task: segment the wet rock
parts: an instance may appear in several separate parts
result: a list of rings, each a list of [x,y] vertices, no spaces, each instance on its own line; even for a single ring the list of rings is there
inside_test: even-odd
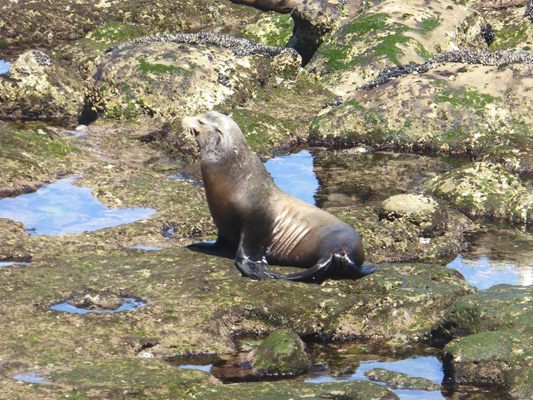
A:
[[[455,338],[445,348],[443,352],[444,365],[452,380],[457,383],[495,384],[505,386],[515,399],[531,399],[531,359],[533,355],[533,341],[530,334],[533,324],[533,288],[526,286],[498,285],[455,301],[445,314],[441,322],[435,325],[433,332],[434,337],[449,339]]]
[[[305,350],[306,346],[296,333],[285,330],[276,330],[270,334],[258,348],[252,358],[252,366],[255,374],[261,376],[287,376],[298,375],[302,373],[310,367],[310,360]]]
[[[298,69],[299,57],[295,52],[288,52],[282,49],[276,53],[272,53],[272,59],[260,56],[235,56],[234,52],[241,54],[249,54],[259,50],[255,48],[241,47],[239,42],[229,50],[223,47],[183,44],[165,40],[153,43],[151,38],[147,38],[132,46],[119,45],[109,50],[109,56],[101,62],[89,81],[85,94],[87,106],[95,112],[101,113],[109,118],[120,118],[131,119],[143,114],[171,119],[211,109],[216,105],[225,102],[239,103],[245,101],[258,86],[267,84],[270,79],[278,74],[289,76]],[[264,47],[268,49],[280,49]]]
[[[87,157],[80,152],[77,147],[72,145],[67,138],[56,133],[56,129],[37,123],[26,125],[0,123],[0,153],[2,160],[0,178],[0,198],[35,191],[41,186],[56,179],[56,177],[77,172],[82,164],[87,161]]]
[[[481,16],[462,6],[451,2],[425,2],[417,0],[407,2],[388,0],[374,7],[366,8],[358,16],[338,30],[328,36],[306,68],[308,72],[313,72],[324,85],[338,95],[344,95],[349,91],[359,87],[377,77],[382,70],[396,66],[413,63],[422,64],[431,57],[441,52],[463,48],[484,50],[488,47],[481,33],[481,27],[484,23]]]
[[[526,286],[498,285],[465,297],[455,302],[446,312],[441,322],[434,327],[433,335],[437,337],[451,338],[498,330],[522,332],[527,332],[533,327],[533,310],[532,306],[533,288]]]
[[[306,383],[301,383],[290,381],[282,381],[274,383],[248,383],[244,385],[223,385],[215,387],[209,387],[209,390],[200,391],[196,398],[206,399],[219,398],[229,398],[233,399],[242,398],[255,398],[263,396],[292,399],[303,398],[341,399],[356,400],[362,399],[369,400],[399,400],[398,396],[391,390],[380,385],[371,382],[363,381],[340,382],[316,384]]]
[[[77,120],[83,104],[82,83],[81,77],[68,66],[49,57],[46,53],[36,50],[32,50],[21,55],[13,64],[8,72],[0,76],[0,118],[11,120],[33,120],[54,121],[59,125],[77,126]]]
[[[356,400],[360,399],[385,400],[395,400],[399,399],[395,393],[389,389],[379,385],[373,385],[369,382],[361,381],[355,381],[347,383],[325,383],[320,385],[316,391],[317,397],[328,399],[345,399]]]
[[[393,389],[406,389],[410,390],[433,391],[440,390],[441,386],[433,381],[423,378],[413,377],[403,373],[391,371],[381,368],[375,368],[364,373],[366,377],[373,381],[383,382]]]
[[[477,217],[483,217],[523,224],[533,224],[533,196],[518,176],[508,172],[500,165],[487,162],[480,162],[434,178],[428,182],[426,187],[428,191],[452,204],[468,216]]]
[[[323,43],[325,35],[339,27],[340,11],[333,5],[323,0],[304,0],[290,13],[295,25],[292,36],[287,44],[287,46],[295,49],[302,57],[302,62],[303,66],[307,65],[320,45]]]
[[[405,262],[417,260],[439,260],[443,257],[467,249],[467,241],[464,236],[472,227],[471,221],[458,211],[440,206],[432,223],[422,222],[423,227],[404,218],[380,218],[378,211],[382,208],[382,203],[388,198],[404,193],[415,192],[425,181],[454,167],[437,158],[388,152],[360,152],[366,147],[333,152],[315,152],[314,168],[321,185],[316,194],[317,204],[322,208],[351,224],[362,237],[368,261],[372,263]]]
[[[420,228],[420,236],[427,237],[433,237],[442,235],[446,229],[447,213],[445,207],[440,205],[436,200],[429,196],[421,194],[403,194],[390,197],[384,201],[379,212],[379,218],[382,219],[386,218],[390,221],[400,221],[412,224]]]
[[[496,332],[485,332],[469,336],[462,339],[455,340],[448,344],[444,350],[444,360],[445,368],[451,372],[451,378],[454,382],[463,384],[467,383],[501,385],[507,387],[508,392],[516,399],[530,399],[533,394],[531,383],[533,382],[531,372],[531,359],[533,355],[533,341],[528,333],[524,333],[495,331]]]

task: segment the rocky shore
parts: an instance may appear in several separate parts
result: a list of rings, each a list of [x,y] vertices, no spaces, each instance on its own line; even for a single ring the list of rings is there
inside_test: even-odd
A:
[[[0,78],[0,202],[33,192],[65,177],[75,177],[74,186],[88,188],[104,206],[116,209],[149,208],[155,212],[141,221],[79,233],[40,235],[21,222],[0,215],[0,326],[1,398],[221,398],[247,398],[262,393],[283,398],[398,398],[393,389],[443,391],[462,386],[502,389],[511,400],[532,397],[529,286],[498,285],[478,291],[457,270],[445,267],[455,256],[471,249],[472,238],[490,231],[513,241],[508,250],[494,250],[529,265],[528,250],[513,256],[514,248],[533,242],[532,143],[533,131],[533,2],[498,2],[435,0],[334,1],[302,0],[286,15],[226,1],[145,2],[140,0],[87,2],[21,0],[0,5],[0,58],[13,65]],[[302,146],[312,151],[319,186],[315,203],[352,226],[362,236],[368,262],[378,265],[376,273],[359,280],[328,280],[319,285],[278,281],[254,281],[240,276],[232,259],[190,251],[185,245],[217,238],[202,185],[197,147],[192,137],[181,128],[181,118],[211,110],[223,112],[239,124],[251,149],[264,159]],[[387,382],[388,387],[365,381],[312,384],[294,380],[224,385],[207,372],[178,369],[167,360],[190,356],[225,356],[236,352],[236,338],[250,335],[263,339],[269,335],[297,355],[267,343],[247,360],[257,377],[295,376],[306,371],[311,363],[304,342],[341,343],[353,340],[377,341],[390,356],[417,342],[440,349],[445,375],[443,385],[379,368],[367,373],[369,379]],[[99,312],[74,314],[49,308],[63,303]],[[111,313],[132,299],[143,305],[129,311]],[[37,381],[22,383],[12,377],[29,373]],[[59,219],[76,219],[68,211],[54,209]]]

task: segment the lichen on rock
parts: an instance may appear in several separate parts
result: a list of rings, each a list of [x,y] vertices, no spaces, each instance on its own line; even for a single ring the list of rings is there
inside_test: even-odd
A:
[[[467,215],[474,217],[482,217],[529,225],[533,223],[533,196],[518,176],[509,172],[501,165],[488,162],[480,162],[434,178],[427,183],[426,190],[436,196],[450,203]]]
[[[75,126],[83,105],[82,78],[69,66],[51,58],[46,53],[36,50],[31,50],[21,55],[13,64],[7,73],[0,76],[0,118],[18,121],[36,120],[49,121],[54,121],[58,124]]]

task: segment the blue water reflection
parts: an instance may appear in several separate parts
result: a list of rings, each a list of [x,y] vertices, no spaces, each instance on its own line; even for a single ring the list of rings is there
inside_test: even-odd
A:
[[[30,383],[34,383],[49,384],[53,382],[46,380],[46,378],[42,376],[41,376],[36,372],[30,372],[26,373],[19,373],[12,376],[11,377],[12,379],[24,382]]]
[[[203,365],[205,366],[199,365],[194,365],[186,364],[184,365],[180,365],[179,368],[182,369],[188,369],[199,370],[207,372],[211,372],[211,368],[213,367],[213,364]]]
[[[435,357],[418,357],[403,360],[390,362],[370,361],[362,361],[354,374],[346,377],[335,377],[318,373],[314,377],[312,372],[308,373],[309,378],[304,382],[313,383],[319,383],[360,380],[370,381],[364,374],[368,371],[375,368],[382,368],[391,371],[403,373],[407,374],[413,377],[421,377],[435,382],[441,384],[444,374],[441,362]],[[393,390],[401,400],[445,400],[440,391],[434,391],[430,392],[414,390]]]
[[[132,247],[129,249],[136,249],[150,251],[154,251],[161,250],[164,248],[156,247],[140,245],[138,246]]]
[[[58,303],[51,306],[50,305],[50,309],[58,311],[68,312],[71,314],[101,313],[115,313],[125,311],[130,311],[138,308],[146,304],[146,302],[132,298],[122,298],[126,302],[114,310],[99,310],[87,309],[76,307],[72,305],[67,302]]]
[[[266,161],[265,166],[273,178],[277,186],[285,192],[299,199],[315,205],[315,201],[314,197],[319,187],[319,183],[313,170],[313,157],[311,153],[305,149],[298,153],[284,156],[278,156]]]
[[[491,259],[487,256],[473,257],[469,257],[465,255],[459,255],[454,261],[447,265],[448,268],[452,268],[459,271],[471,285],[481,290],[487,289],[493,286],[501,284],[507,284],[528,286],[533,284],[533,265],[518,264],[512,261],[496,260]]]
[[[3,74],[7,72],[10,68],[12,64],[8,63],[3,60],[0,60],[0,74]]]
[[[60,235],[66,233],[77,233],[94,231],[105,228],[134,222],[155,214],[156,210],[145,208],[136,208],[114,209],[106,207],[92,195],[91,189],[84,187],[76,187],[70,184],[75,178],[67,178],[51,184],[33,193],[21,195],[14,198],[7,198],[0,200],[0,218],[9,218],[23,223],[28,229],[28,235]]]
[[[0,262],[0,268],[3,267],[4,267],[17,264],[26,264],[23,262]]]

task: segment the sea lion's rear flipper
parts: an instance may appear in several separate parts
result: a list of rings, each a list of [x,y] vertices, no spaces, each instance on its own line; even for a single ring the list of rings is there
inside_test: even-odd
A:
[[[296,273],[283,275],[278,275],[277,279],[281,279],[294,281],[313,282],[319,283],[323,281],[324,275],[329,269],[332,263],[332,259],[331,257],[323,259],[318,262],[312,267],[300,273]]]

